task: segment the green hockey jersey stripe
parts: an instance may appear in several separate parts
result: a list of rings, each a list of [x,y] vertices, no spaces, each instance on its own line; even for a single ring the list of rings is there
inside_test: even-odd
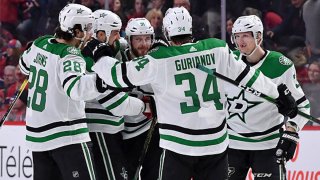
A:
[[[69,45],[61,43],[59,43],[55,40],[53,36],[45,36],[38,38],[34,43],[34,45],[43,50],[51,53],[60,57],[60,58],[64,58],[66,56],[71,54],[74,55],[83,57],[79,49]]]
[[[194,43],[190,43],[186,45],[180,46],[170,46],[170,48],[165,47],[163,46],[159,47],[159,49],[149,54],[151,56],[156,59],[160,59],[172,57],[181,55],[192,52],[199,52],[204,51],[215,48],[224,47],[226,46],[226,43],[223,41],[218,39],[212,38],[208,39],[207,39],[200,41],[198,41]]]
[[[68,77],[63,81],[63,83],[62,87],[64,88],[67,83],[68,81],[69,83],[69,80],[73,79],[71,78],[75,78],[78,76],[76,75],[72,75]]]
[[[283,74],[293,65],[292,61],[280,53],[278,52],[270,51],[262,65],[258,68],[264,75],[272,79],[280,77]],[[278,68],[273,68],[276,67]]]
[[[117,64],[118,64],[120,63],[116,63],[112,68],[111,73],[113,81],[116,87],[121,88],[121,86],[119,82],[118,83],[117,74],[116,68]]]
[[[74,136],[79,134],[88,133],[88,128],[81,128],[79,129],[67,131],[58,132],[47,136],[41,137],[35,137],[27,135],[26,136],[26,140],[28,141],[40,143],[49,141],[55,139],[67,136]]]
[[[259,70],[255,70],[255,72],[251,79],[247,82],[246,86],[251,87],[254,82],[256,81],[259,76],[260,72]]]
[[[98,100],[99,103],[102,104],[106,103],[107,102],[116,96],[120,93],[122,92],[120,91],[112,91],[111,93],[104,97]]]
[[[82,148],[83,152],[85,158],[89,173],[90,177],[90,180],[96,180],[95,172],[94,171],[93,164],[90,152],[88,147],[86,143],[81,143]]]
[[[174,136],[170,135],[166,135],[162,134],[160,135],[160,139],[161,139],[174,142],[180,144],[188,146],[196,147],[200,147],[207,146],[215,145],[219,144],[223,142],[227,139],[228,135],[228,133],[226,132],[220,137],[215,139],[209,140],[199,141],[195,141],[189,140]]]
[[[107,107],[106,108],[107,110],[111,110],[119,106],[120,105],[129,97],[128,94],[125,94],[124,96],[119,99],[119,100]]]
[[[49,124],[47,124],[47,125],[35,128],[35,127],[26,126],[27,131],[33,132],[37,133],[46,131],[59,127],[65,126],[69,126],[77,124],[86,123],[86,119],[79,119],[77,120],[68,121],[62,122],[63,121],[56,122]]]
[[[113,120],[101,119],[87,119],[87,123],[92,124],[92,123],[99,124],[105,124],[115,126],[119,126],[123,124],[124,122],[124,118],[121,118],[120,121],[117,122]]]
[[[157,123],[159,124],[159,129],[170,130],[176,131],[179,132],[190,135],[208,135],[217,133],[222,131],[225,127],[226,123],[226,118],[222,123],[222,124],[217,127],[213,128],[205,129],[196,129],[198,130],[193,129],[189,129],[174,125],[161,123]]]
[[[71,92],[76,83],[80,80],[81,77],[80,76],[76,78],[72,81],[67,89],[67,95],[70,97]]]
[[[229,138],[232,140],[235,140],[247,142],[260,142],[272,140],[280,137],[280,133],[276,133],[278,134],[274,134],[261,139],[253,139],[242,137],[229,134]]]

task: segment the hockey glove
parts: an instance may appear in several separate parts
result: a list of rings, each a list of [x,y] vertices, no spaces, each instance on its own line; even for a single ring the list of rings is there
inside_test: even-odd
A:
[[[157,116],[155,101],[153,97],[154,96],[145,96],[142,98],[142,102],[143,101],[145,105],[145,109],[144,109],[143,113],[149,120],[152,119],[152,118]]]
[[[149,51],[149,53],[150,53],[157,50],[158,48],[158,47],[162,46],[167,47],[169,46],[169,44],[166,40],[159,38],[160,39],[156,39],[154,40],[152,45]]]
[[[107,90],[109,89],[107,84],[97,75],[96,76],[96,87],[99,93],[103,93]]]
[[[297,104],[290,91],[285,84],[280,84],[278,87],[279,96],[276,100],[276,104],[278,108],[278,112],[283,115],[288,117],[293,118],[296,116],[298,111]]]
[[[286,160],[287,161],[293,158],[296,148],[297,144],[299,140],[299,136],[298,133],[290,131],[284,131],[281,136],[279,141],[276,147],[276,151],[277,163],[279,163],[280,164],[282,160]]]
[[[93,51],[93,58],[94,62],[97,62],[101,57],[106,56],[112,56],[113,52],[112,48],[106,43],[100,43]]]

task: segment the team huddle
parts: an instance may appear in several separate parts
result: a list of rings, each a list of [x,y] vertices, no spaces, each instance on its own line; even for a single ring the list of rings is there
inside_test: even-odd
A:
[[[125,28],[126,39],[119,37],[122,24],[120,17],[109,10],[98,10],[93,12],[87,7],[77,4],[68,4],[59,12],[59,23],[54,36],[49,35],[38,38],[28,47],[21,57],[19,63],[21,71],[28,76],[29,84],[26,124],[27,133],[26,138],[28,148],[33,151],[34,180],[69,180],[73,179],[84,180],[133,180],[213,180],[244,180],[250,167],[256,179],[286,179],[285,163],[293,157],[299,138],[298,133],[308,120],[297,115],[298,110],[309,114],[310,106],[297,80],[293,62],[280,53],[262,48],[263,34],[263,25],[260,19],[253,15],[240,17],[235,21],[232,31],[232,40],[237,47],[237,51],[230,51],[225,41],[211,38],[193,42],[192,29],[192,17],[184,7],[168,8],[163,21],[163,32],[165,39],[155,39],[154,29],[146,18],[131,18]],[[202,65],[239,83],[257,90],[275,99],[275,104],[247,92],[221,79],[199,70],[197,65]]]

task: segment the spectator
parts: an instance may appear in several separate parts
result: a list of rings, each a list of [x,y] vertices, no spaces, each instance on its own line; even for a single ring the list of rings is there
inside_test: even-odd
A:
[[[109,3],[109,7],[110,11],[111,11],[118,15],[120,18],[122,22],[122,26],[121,31],[124,32],[125,30],[126,25],[128,21],[128,20],[124,12],[123,11],[122,4],[121,0],[110,0]]]
[[[81,0],[80,3],[81,4],[87,7],[93,11],[103,8],[101,7],[99,2],[95,0]]]
[[[309,99],[311,108],[311,115],[315,117],[320,117],[320,95],[319,91],[320,87],[320,62],[319,60],[311,63],[308,67],[308,75],[311,82],[312,83],[305,83],[303,86],[303,88],[305,92],[307,98]]]
[[[150,23],[153,28],[154,28],[155,36],[156,38],[160,38],[160,37],[164,38],[164,36],[162,32],[162,24],[163,16],[162,12],[158,9],[151,9],[151,11],[150,9],[146,15],[146,18]]]
[[[303,18],[305,23],[306,31],[306,44],[308,52],[308,56],[310,57],[310,62],[317,59],[320,59],[320,32],[319,34],[320,28],[319,20],[320,18],[320,1],[318,0],[309,0],[304,4],[303,11]]]
[[[8,108],[9,104],[11,96],[8,96],[8,92],[10,88],[16,81],[15,75],[15,71],[16,67],[11,65],[9,65],[4,68],[4,82],[3,87],[0,88],[4,90],[3,91],[5,99],[5,103],[4,103]]]
[[[202,20],[203,19],[196,15],[192,15],[192,30],[193,36],[196,42],[197,41],[203,39],[205,39],[209,37],[209,28],[206,22]],[[191,5],[189,0],[174,0],[173,7],[182,7],[186,8],[190,13],[191,10]]]
[[[231,39],[232,33],[233,22],[234,24],[235,18],[233,17],[229,17],[231,18],[227,18],[226,27],[226,41],[230,49],[235,50],[235,45],[236,44],[232,43]],[[213,37],[221,39],[221,32],[219,33],[218,33]]]
[[[306,0],[291,0],[291,4],[289,12],[280,25],[271,30],[266,32],[266,34],[281,46],[288,46],[294,44],[298,41],[304,41],[305,39],[305,25],[302,16],[302,8],[305,1]]]
[[[38,1],[39,0],[30,0],[25,3],[26,7],[23,11],[23,12],[25,15],[25,19],[20,23],[18,25],[16,29],[18,39],[19,39],[24,43],[31,40],[35,38],[38,26],[38,22],[39,22],[41,16],[41,12],[40,5]]]
[[[143,2],[143,0],[135,0],[134,3],[134,9],[130,11],[128,15],[127,16],[129,21],[132,18],[141,18],[145,17],[146,12],[145,11],[145,6]]]
[[[165,0],[151,0],[148,5],[148,9],[150,10],[153,9],[160,10],[162,13],[163,15],[167,9],[164,5],[165,4]]]
[[[0,3],[1,10],[0,13],[0,21],[2,28],[3,28],[9,31],[14,34],[18,20],[18,9],[19,4],[25,2],[25,0],[1,0]]]
[[[19,58],[21,54],[21,50],[22,46],[19,40],[15,39],[11,39],[7,45],[7,48],[6,53],[7,51],[6,58],[6,66],[9,65],[15,66],[18,65],[19,61]]]

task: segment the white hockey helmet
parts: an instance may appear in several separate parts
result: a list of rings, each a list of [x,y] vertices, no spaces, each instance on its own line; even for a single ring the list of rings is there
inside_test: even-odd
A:
[[[122,22],[119,16],[116,14],[108,10],[99,9],[94,12],[93,15],[95,19],[94,28],[94,36],[96,36],[96,33],[99,31],[104,31],[107,37],[106,42],[108,42],[112,30],[120,30],[122,26]]]
[[[126,35],[128,43],[129,43],[129,47],[131,47],[131,36],[138,35],[151,35],[153,41],[154,37],[154,29],[151,25],[149,21],[145,18],[131,18],[129,21],[125,30]]]
[[[181,35],[188,35],[188,34],[192,35],[192,18],[189,13],[188,10],[183,7],[176,7],[172,8],[169,8],[166,12],[165,16],[163,19],[163,31],[165,36],[169,41],[171,37]]]
[[[242,16],[240,17],[234,22],[232,30],[232,35],[233,37],[235,33],[246,32],[252,32],[255,39],[257,39],[257,36],[260,31],[261,35],[263,34],[263,25],[259,17],[255,15],[250,15],[248,16]]]
[[[59,19],[60,27],[62,31],[67,32],[73,34],[72,30],[76,24],[80,24],[83,32],[90,31],[90,30],[94,21],[94,18],[90,9],[82,5],[78,4],[68,4],[60,11],[59,15]]]

